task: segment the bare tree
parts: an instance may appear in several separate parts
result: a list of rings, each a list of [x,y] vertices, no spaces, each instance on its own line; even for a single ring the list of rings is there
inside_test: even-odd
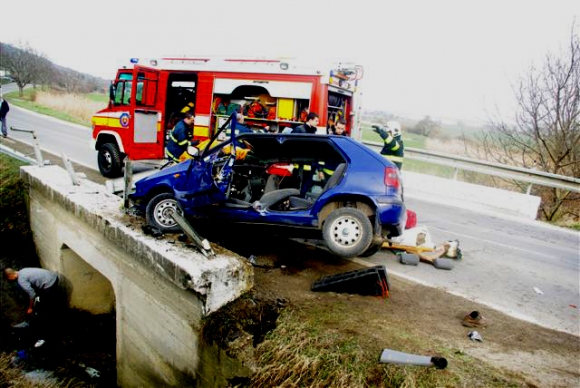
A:
[[[532,67],[528,73],[520,79],[515,90],[518,107],[514,124],[509,124],[501,120],[492,120],[492,131],[485,133],[481,139],[487,157],[502,163],[526,167],[557,174],[580,177],[580,40],[573,26],[569,44],[566,49],[558,55],[548,54],[541,68]],[[552,221],[557,219],[567,211],[566,202],[573,200],[576,196],[565,190],[535,188],[542,197],[541,215],[547,220]]]
[[[11,76],[19,87],[19,95],[22,96],[24,87],[30,84],[35,84],[41,82],[44,74],[46,74],[51,64],[43,55],[35,50],[27,44],[20,43],[16,47],[5,44],[1,44],[1,49],[2,64],[3,68],[9,72]]]

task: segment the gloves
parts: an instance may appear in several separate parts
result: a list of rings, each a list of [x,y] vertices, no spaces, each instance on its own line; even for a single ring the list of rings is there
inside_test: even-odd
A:
[[[382,138],[386,138],[388,135],[387,131],[380,126],[378,125],[372,125],[373,131],[379,134]]]

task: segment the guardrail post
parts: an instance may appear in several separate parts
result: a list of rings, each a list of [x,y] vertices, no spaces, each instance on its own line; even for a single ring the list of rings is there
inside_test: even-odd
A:
[[[13,131],[20,132],[29,133],[32,135],[33,141],[33,147],[37,164],[39,167],[43,167],[45,164],[40,148],[37,136],[36,137],[35,131],[31,130],[19,129],[20,128],[11,127],[12,132]]]
[[[131,160],[127,157],[125,157],[124,162],[125,167],[124,176],[124,180],[123,203],[123,208],[128,210],[129,206],[129,195],[132,189],[133,169]]]
[[[74,185],[79,187],[80,183],[69,158],[63,153],[61,153],[61,157],[64,165],[70,177],[73,184]]]
[[[528,186],[526,191],[526,195],[530,195],[531,193],[531,191],[533,184],[530,183]]]
[[[453,179],[455,181],[457,181],[458,177],[459,168],[455,167],[457,168],[454,168]]]

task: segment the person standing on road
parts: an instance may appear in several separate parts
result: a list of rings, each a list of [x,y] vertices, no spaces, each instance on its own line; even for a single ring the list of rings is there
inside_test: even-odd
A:
[[[0,118],[2,135],[5,139],[7,136],[7,121],[6,117],[10,109],[8,104],[6,100],[2,97],[0,97],[2,101],[0,105]]]
[[[384,142],[383,149],[381,150],[381,154],[394,163],[400,170],[402,167],[404,155],[404,145],[401,134],[401,126],[399,122],[395,121],[388,121],[385,128],[374,124],[372,129],[380,135]]]

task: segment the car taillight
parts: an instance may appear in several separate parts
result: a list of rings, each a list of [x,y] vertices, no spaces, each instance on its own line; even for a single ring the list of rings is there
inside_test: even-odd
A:
[[[395,167],[385,167],[384,180],[384,184],[388,187],[392,187],[396,189],[400,189],[400,182],[398,174],[398,169]]]

